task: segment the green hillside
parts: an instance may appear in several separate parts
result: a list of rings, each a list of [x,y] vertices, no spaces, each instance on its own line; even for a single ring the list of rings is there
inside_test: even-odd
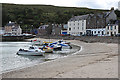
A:
[[[109,10],[104,10],[92,9],[84,8],[68,7],[61,7],[49,5],[20,5],[16,4],[18,5],[14,4],[2,4],[2,10],[3,8],[2,14],[3,12],[2,22],[3,20],[2,24],[3,22],[2,26],[3,26],[7,23],[9,22],[7,21],[15,21],[20,24],[24,29],[25,26],[29,26],[30,29],[31,25],[32,25],[37,28],[38,27],[42,24],[55,23],[61,24],[63,23],[67,23],[68,20],[74,15],[74,16],[87,14],[99,12],[104,12]]]

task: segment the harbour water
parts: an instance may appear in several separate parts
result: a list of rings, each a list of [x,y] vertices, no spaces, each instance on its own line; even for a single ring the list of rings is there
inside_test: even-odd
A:
[[[0,64],[1,64],[0,66],[1,70],[0,68],[0,73],[11,70],[16,69],[18,69],[22,67],[25,67],[39,63],[41,63],[47,61],[52,60],[63,57],[64,56],[70,55],[71,54],[79,50],[80,48],[78,46],[72,45],[73,48],[70,50],[66,49],[60,52],[57,52],[53,54],[51,53],[52,54],[48,53],[45,53],[45,56],[24,56],[16,55],[17,51],[21,48],[28,49],[29,45],[30,47],[30,42],[0,42],[0,50],[1,48],[0,57]]]

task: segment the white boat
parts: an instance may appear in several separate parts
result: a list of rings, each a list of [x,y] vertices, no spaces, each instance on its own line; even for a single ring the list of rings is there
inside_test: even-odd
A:
[[[64,40],[60,40],[56,43],[61,44],[66,44],[70,45],[70,42],[62,41]]]
[[[63,48],[61,49],[72,49],[72,46],[71,46],[67,44],[60,44],[62,43],[58,44],[59,45]]]
[[[43,45],[43,41],[37,40],[31,40],[31,45],[42,46]]]
[[[30,46],[28,50],[21,49],[16,53],[19,55],[25,55],[38,56],[43,56],[45,52],[46,51],[44,51],[40,49],[38,48],[40,47],[35,46],[31,46],[31,48]]]

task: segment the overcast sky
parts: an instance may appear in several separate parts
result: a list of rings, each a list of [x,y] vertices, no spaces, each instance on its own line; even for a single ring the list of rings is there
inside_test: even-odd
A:
[[[120,1],[120,0],[0,0],[0,3],[7,3],[22,4],[40,4],[51,5],[60,6],[75,7],[84,7],[96,9],[110,9],[112,7],[118,8],[118,1]]]

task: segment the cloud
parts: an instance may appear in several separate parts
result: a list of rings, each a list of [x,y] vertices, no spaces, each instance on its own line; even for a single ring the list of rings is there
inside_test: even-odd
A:
[[[109,8],[113,7],[117,8],[118,2],[120,0],[1,0],[1,3],[8,3],[23,4],[42,4],[51,5],[60,6],[75,7],[86,7],[96,9],[111,9]]]
[[[78,0],[78,2],[76,2],[76,5],[82,7],[82,6],[95,9],[111,9],[109,8],[113,7],[117,8],[118,4],[117,6],[119,0],[88,0],[90,1],[86,0]]]

